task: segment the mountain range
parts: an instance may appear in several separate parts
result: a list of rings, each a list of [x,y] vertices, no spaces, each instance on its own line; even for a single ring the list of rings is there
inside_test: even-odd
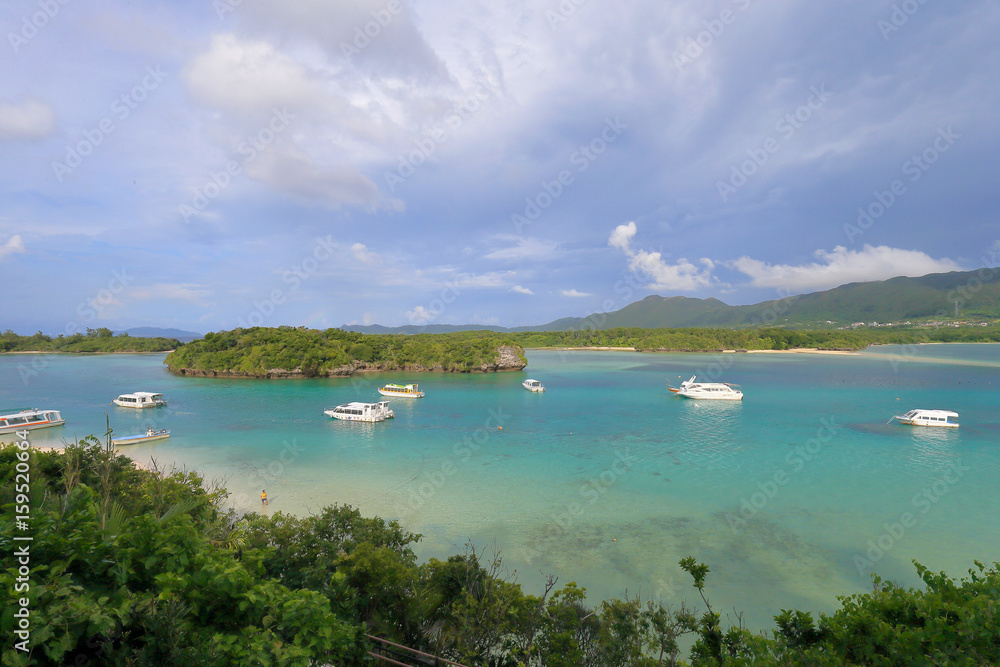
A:
[[[436,324],[389,327],[378,325],[343,325],[342,329],[364,333],[402,334],[435,333],[469,330],[487,330],[500,332],[605,329],[621,327],[660,328],[709,327],[734,328],[776,326],[816,329],[848,326],[856,322],[881,323],[924,322],[937,319],[982,321],[1000,318],[1000,268],[985,268],[975,271],[931,274],[920,277],[897,277],[886,280],[846,284],[832,289],[741,306],[731,306],[718,299],[651,295],[615,311],[560,319],[541,325],[508,328],[490,325],[458,325]]]

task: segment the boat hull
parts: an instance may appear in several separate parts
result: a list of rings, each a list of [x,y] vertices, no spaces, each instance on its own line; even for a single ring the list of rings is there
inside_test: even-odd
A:
[[[423,391],[414,393],[408,392],[397,392],[380,388],[378,391],[383,396],[398,398],[422,398],[424,395]]]
[[[152,408],[164,406],[168,403],[166,401],[154,403],[135,404],[131,403],[119,402],[116,398],[112,403],[119,407],[139,409]]]
[[[60,426],[66,423],[64,419],[24,424],[4,426],[0,427],[0,434],[15,433],[13,432],[24,430],[32,430]]]
[[[693,393],[685,393],[682,389],[675,392],[676,394],[685,398],[696,400],[715,400],[738,401],[744,400],[742,393],[734,395],[712,395]]]
[[[151,435],[131,436],[120,438],[112,438],[112,444],[116,446],[138,444],[167,439],[169,438],[169,432]]]
[[[916,419],[904,419],[896,417],[901,424],[913,426],[922,426],[944,428],[957,428],[960,424],[947,422],[941,423],[932,423]]]

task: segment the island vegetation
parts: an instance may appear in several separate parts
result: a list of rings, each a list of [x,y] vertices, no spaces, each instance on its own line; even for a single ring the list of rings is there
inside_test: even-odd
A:
[[[335,329],[319,330],[283,326],[276,328],[259,327],[206,334],[204,338],[186,344],[167,356],[164,362],[172,372],[183,374],[254,377],[321,377],[350,375],[358,371],[394,370],[460,372],[484,372],[522,369],[526,364],[522,348],[514,343],[509,335],[486,332],[462,332],[457,334],[385,335],[368,335]]]
[[[104,327],[95,329],[88,328],[85,333],[76,333],[69,336],[61,335],[54,338],[44,334],[40,331],[30,336],[19,335],[8,329],[0,335],[0,353],[11,352],[104,353],[164,352],[178,348],[182,344],[175,338],[148,338],[132,337],[124,333],[116,335],[109,329]]]
[[[189,471],[143,470],[92,435],[60,452],[41,452],[22,441],[0,448],[0,560],[0,604],[3,665],[370,665],[375,636],[469,665],[497,667],[597,667],[853,665],[1000,665],[1000,563],[989,568],[977,562],[961,581],[916,565],[924,586],[909,589],[874,577],[872,592],[841,597],[840,609],[815,621],[808,611],[784,610],[775,617],[775,628],[764,632],[724,624],[706,596],[708,566],[689,557],[678,562],[702,597],[697,610],[629,596],[588,605],[584,587],[550,576],[542,589],[528,593],[508,574],[499,555],[483,553],[472,545],[445,560],[418,561],[412,548],[421,538],[393,520],[365,517],[349,506],[332,505],[311,516],[241,514],[225,509],[227,492]],[[689,635],[692,648],[683,656],[677,640]]]
[[[956,342],[1000,342],[1000,325],[988,326],[935,327],[901,326],[879,328],[866,327],[838,330],[805,330],[773,327],[744,329],[714,328],[682,328],[664,329],[618,328],[598,330],[590,328],[570,331],[524,332],[511,334],[514,341],[526,348],[541,347],[628,347],[644,351],[776,350],[811,348],[827,350],[858,350],[874,345]]]

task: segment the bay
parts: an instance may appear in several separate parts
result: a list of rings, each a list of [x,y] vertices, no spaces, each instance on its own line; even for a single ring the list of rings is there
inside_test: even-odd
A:
[[[230,503],[242,511],[260,511],[259,492],[266,487],[271,503],[266,510],[306,514],[332,503],[349,503],[367,514],[397,519],[423,537],[416,550],[422,559],[461,552],[468,540],[487,552],[496,548],[528,592],[537,593],[546,573],[587,587],[591,602],[635,593],[701,608],[678,559],[690,555],[709,565],[708,594],[716,610],[740,610],[750,628],[767,628],[783,607],[827,612],[837,607],[836,595],[871,590],[869,571],[910,586],[918,583],[910,560],[960,576],[977,560],[995,561],[1000,548],[996,519],[1000,510],[1000,346],[994,345],[879,346],[857,355],[767,354],[695,354],[530,350],[524,374],[362,374],[350,379],[250,380],[178,377],[166,372],[162,355],[0,355],[0,407],[59,408],[68,424],[30,433],[34,445],[54,445],[111,428],[119,435],[139,434],[148,426],[171,429],[170,440],[126,448],[136,460],[194,470],[230,489]],[[396,419],[376,424],[340,423],[321,414],[330,406],[354,400],[376,400],[375,388],[387,382],[419,382],[426,398],[391,400]],[[746,399],[739,403],[684,400],[665,390],[696,373],[703,380],[741,383]],[[912,408],[950,409],[960,413],[960,429],[911,428],[886,421]],[[115,395],[140,390],[164,392],[168,407],[142,411],[112,406]],[[542,380],[548,391],[532,394],[519,385],[526,376]]]

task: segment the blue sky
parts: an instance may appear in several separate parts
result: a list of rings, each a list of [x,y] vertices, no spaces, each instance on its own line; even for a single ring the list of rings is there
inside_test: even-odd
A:
[[[576,0],[447,3],[370,0],[152,2],[15,0],[0,6],[0,268],[4,297],[0,328],[55,334],[95,327],[163,326],[204,332],[244,326],[443,323],[532,324],[615,309],[651,294],[711,297],[737,305],[859,281],[982,267],[999,247],[1000,6],[993,2],[762,2],[755,0],[606,3]]]

